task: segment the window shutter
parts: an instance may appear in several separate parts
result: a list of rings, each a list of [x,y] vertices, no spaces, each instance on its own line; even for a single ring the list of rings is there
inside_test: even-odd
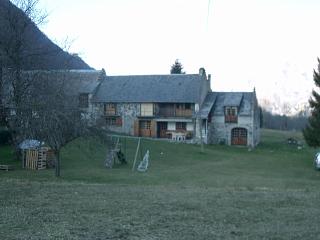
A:
[[[117,117],[116,120],[116,125],[118,126],[122,126],[122,118],[121,117]]]
[[[139,120],[135,120],[134,123],[134,136],[139,136]]]
[[[150,126],[151,133],[151,137],[154,137],[155,139],[156,135],[156,122],[157,121],[153,120],[151,122],[151,128]]]

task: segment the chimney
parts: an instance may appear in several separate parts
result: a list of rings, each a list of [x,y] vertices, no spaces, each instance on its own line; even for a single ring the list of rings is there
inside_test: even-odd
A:
[[[199,71],[199,75],[202,76],[206,76],[206,72],[204,68],[200,68]]]
[[[209,92],[213,91],[211,89],[211,74],[208,74],[208,79],[207,77],[208,83],[207,81],[208,87]]]

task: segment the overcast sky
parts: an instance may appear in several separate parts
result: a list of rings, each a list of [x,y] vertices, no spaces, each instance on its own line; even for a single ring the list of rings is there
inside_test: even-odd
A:
[[[42,0],[42,4],[50,14],[48,23],[41,28],[54,41],[61,43],[67,38],[73,42],[69,51],[77,53],[91,66],[97,69],[105,68],[108,75],[151,74],[168,74],[171,66],[177,58],[181,61],[187,73],[197,73],[200,67],[204,67],[208,73],[212,73],[212,89],[218,91],[251,91],[255,86],[259,98],[280,99],[280,101],[289,101],[294,105],[307,101],[313,85],[312,72],[317,63],[317,56],[320,56],[320,1],[314,0],[152,0]]]

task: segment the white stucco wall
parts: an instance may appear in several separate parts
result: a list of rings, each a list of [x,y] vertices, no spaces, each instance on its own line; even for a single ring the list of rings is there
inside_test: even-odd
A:
[[[190,122],[188,122],[186,128],[187,126],[187,131],[193,131],[194,129],[194,123]]]
[[[177,130],[176,129],[176,123],[174,122],[168,122],[168,130],[173,131]]]

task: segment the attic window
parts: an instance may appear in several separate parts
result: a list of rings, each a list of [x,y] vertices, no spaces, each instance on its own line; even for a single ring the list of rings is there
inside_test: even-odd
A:
[[[109,116],[116,115],[116,104],[114,103],[108,103],[104,105],[105,109],[105,115]]]
[[[79,107],[82,108],[88,108],[89,106],[89,97],[87,93],[81,93],[79,96]]]
[[[236,116],[237,114],[237,107],[226,107],[225,110],[225,115],[232,116]]]
[[[226,107],[225,110],[225,122],[228,123],[237,123],[238,117],[237,118],[238,112],[237,107]]]

